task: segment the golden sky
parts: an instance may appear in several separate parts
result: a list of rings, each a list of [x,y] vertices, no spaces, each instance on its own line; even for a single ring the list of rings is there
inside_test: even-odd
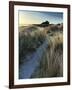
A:
[[[31,24],[39,24],[43,22],[48,20],[50,23],[62,23],[63,21],[63,13],[57,12],[44,12],[34,11],[30,11],[20,10],[19,13],[19,26],[25,25],[28,24],[26,25]]]

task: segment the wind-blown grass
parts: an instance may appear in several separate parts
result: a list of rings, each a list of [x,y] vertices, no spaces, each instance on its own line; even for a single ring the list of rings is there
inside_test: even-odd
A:
[[[52,31],[48,30],[47,30],[44,29],[51,29],[46,27],[46,28],[43,29],[45,30],[37,30],[38,31],[34,30],[33,32],[33,28],[31,32],[23,32],[22,35],[19,35],[19,63],[20,65],[25,62],[26,62],[25,58],[26,56],[31,54],[36,51],[37,48],[44,43],[44,42],[47,38],[48,43],[48,47],[44,54],[43,55],[41,59],[42,59],[39,66],[36,69],[32,74],[31,78],[35,78],[48,77],[62,77],[63,75],[63,32],[62,30],[58,30],[58,31],[53,29],[53,31],[51,30]],[[55,29],[57,27],[56,25]],[[39,29],[38,27],[37,29]]]
[[[29,35],[31,34],[25,35],[25,34],[19,37],[19,60],[21,64],[22,60],[24,60],[25,56],[29,54],[31,54],[35,51],[36,51],[37,48],[41,45],[42,45],[45,40],[46,37],[47,36],[42,33],[40,32],[42,31],[36,33],[35,31],[35,35]]]
[[[31,78],[35,78],[33,77],[37,78],[46,77],[62,77],[63,75],[63,35],[62,34],[58,32],[59,33],[54,34],[54,36],[48,37],[49,44],[48,48],[44,54],[42,58],[42,62],[41,60],[40,65],[38,68],[39,69],[35,69],[37,70],[32,74]]]

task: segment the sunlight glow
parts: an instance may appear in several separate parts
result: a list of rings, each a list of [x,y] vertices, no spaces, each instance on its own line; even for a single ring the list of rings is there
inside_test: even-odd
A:
[[[25,25],[28,24],[39,24],[47,20],[51,23],[55,23],[54,24],[58,23],[62,23],[63,21],[63,13],[59,12],[44,12],[40,11],[42,12],[36,11],[30,11],[20,10],[18,16],[19,14],[19,26]]]

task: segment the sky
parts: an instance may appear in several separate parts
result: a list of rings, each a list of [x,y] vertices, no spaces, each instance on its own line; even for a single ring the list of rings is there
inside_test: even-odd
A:
[[[19,18],[19,26],[31,24],[39,24],[43,22],[48,21],[52,24],[64,23],[63,22],[63,13],[61,12],[51,12],[37,11],[31,11],[19,10],[19,14],[18,12]]]

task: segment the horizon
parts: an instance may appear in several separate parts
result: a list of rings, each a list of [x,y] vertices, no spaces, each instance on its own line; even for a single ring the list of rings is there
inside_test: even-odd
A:
[[[22,26],[36,24],[40,24],[45,21],[49,21],[51,23],[49,24],[54,24],[63,23],[63,13],[61,12],[51,12],[37,11],[31,11],[23,10],[19,10],[19,14],[18,12],[19,16],[19,26]]]

